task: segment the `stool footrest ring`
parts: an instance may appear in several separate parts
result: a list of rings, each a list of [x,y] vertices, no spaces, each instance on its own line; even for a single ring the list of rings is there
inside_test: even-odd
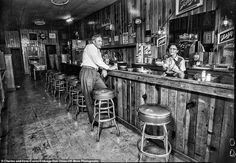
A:
[[[157,139],[164,139],[165,137],[165,135],[157,136],[145,134],[144,136],[145,140],[146,138]]]
[[[172,147],[169,141],[168,142],[168,149],[169,149],[167,153],[163,154],[156,154],[148,153],[144,151],[141,150],[140,147],[141,138],[140,138],[137,143],[137,145],[139,152],[140,152],[145,155],[153,158],[158,157],[164,157],[164,158],[169,156],[172,150]]]

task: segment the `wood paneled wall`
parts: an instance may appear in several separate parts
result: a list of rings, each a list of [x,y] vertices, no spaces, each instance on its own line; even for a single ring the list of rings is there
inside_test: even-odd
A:
[[[169,37],[168,39],[169,20],[177,18],[196,14],[209,11],[216,9],[216,0],[209,0],[203,1],[203,6],[197,8],[183,14],[176,16],[175,11],[175,0],[119,0],[113,4],[97,12],[92,14],[78,22],[76,27],[78,30],[82,39],[90,39],[92,35],[96,33],[100,33],[104,36],[108,36],[113,39],[115,35],[120,35],[125,32],[128,32],[130,36],[130,34],[136,32],[136,42],[145,42],[145,30],[151,30],[152,35],[155,35],[154,40],[163,36],[157,34],[159,27],[164,27],[166,31],[167,35],[167,44]],[[153,44],[152,47],[152,57],[156,58],[161,57],[166,53],[166,45],[159,47]],[[114,25],[114,30],[105,30],[105,27],[101,26],[106,23],[110,23]],[[134,22],[135,17],[140,17],[142,20],[142,24],[137,26]],[[89,22],[94,22],[94,24],[89,24]],[[135,55],[130,54],[134,57]]]
[[[38,51],[38,55],[40,64],[46,64],[46,52],[45,45],[56,45],[57,54],[59,55],[60,53],[59,41],[58,36],[58,31],[54,30],[41,30],[25,29],[21,29],[20,32],[22,49],[24,65],[25,73],[28,74],[29,74],[28,57],[30,55],[29,52],[28,47],[35,46]],[[29,37],[29,33],[33,33],[37,34],[37,40],[30,40]],[[54,33],[56,34],[56,38],[49,38],[49,33]],[[46,39],[42,39],[38,36],[42,33],[44,33],[46,37]]]
[[[17,31],[5,31],[5,43],[7,48],[20,48],[20,39],[19,32]]]

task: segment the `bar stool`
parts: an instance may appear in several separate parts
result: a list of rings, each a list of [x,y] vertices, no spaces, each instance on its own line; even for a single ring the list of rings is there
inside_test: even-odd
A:
[[[48,70],[46,74],[46,92],[48,92],[52,91],[52,86],[53,88],[52,84],[53,86],[53,81],[52,81],[55,71],[53,70]]]
[[[78,78],[77,77],[77,76],[72,75],[70,76],[66,76],[65,80],[66,84],[65,100],[65,103],[67,103],[68,96],[70,99],[70,94],[69,90],[71,81]]]
[[[61,74],[61,72],[56,72],[58,71],[53,70],[50,76],[49,92],[50,94],[51,92],[54,96],[55,86],[55,80],[57,75]]]
[[[56,94],[58,91],[59,101],[61,100],[61,94],[63,91],[64,93],[66,89],[64,88],[66,88],[65,85],[65,74],[58,74],[55,76],[54,85],[54,98],[56,98]]]
[[[47,70],[45,76],[45,90],[47,93],[50,82],[50,75],[52,74],[52,70]]]
[[[114,91],[107,88],[104,89],[100,89],[96,90],[93,91],[94,105],[94,118],[92,124],[92,129],[91,129],[93,132],[93,126],[97,116],[98,116],[97,123],[98,121],[98,126],[97,130],[96,141],[98,142],[100,138],[100,135],[101,123],[110,121],[111,123],[113,122],[115,126],[109,126],[112,127],[116,127],[117,132],[117,136],[121,135],[117,124],[115,118],[116,118],[115,113],[115,109],[113,99],[115,95]]]
[[[69,112],[70,108],[73,108],[71,107],[76,106],[76,110],[75,117],[77,120],[77,117],[80,112],[80,108],[82,108],[83,113],[84,112],[86,107],[85,100],[80,87],[79,80],[77,79],[73,79],[70,81],[69,88],[69,103],[67,111]]]
[[[169,157],[171,150],[171,145],[168,140],[168,133],[166,125],[171,122],[171,114],[167,107],[161,105],[155,104],[144,104],[139,107],[138,114],[139,119],[144,123],[142,130],[141,144],[141,148],[140,145],[140,139],[138,142],[138,146],[140,153],[139,161],[142,161],[142,158],[143,154],[150,157],[154,158],[157,157],[161,157],[166,159],[166,162],[168,162]],[[144,146],[145,141],[147,138],[152,139],[157,139],[162,140],[164,144],[165,152],[164,154],[159,154],[157,151],[157,146],[152,146],[148,145]],[[163,135],[158,136],[154,135],[147,134],[145,131],[147,125],[154,126],[159,126],[163,127]]]

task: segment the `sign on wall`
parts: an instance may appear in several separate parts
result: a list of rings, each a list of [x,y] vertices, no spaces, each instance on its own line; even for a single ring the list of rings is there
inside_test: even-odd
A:
[[[49,33],[49,38],[52,39],[56,39],[56,33]]]
[[[179,15],[191,10],[192,10],[203,5],[203,0],[176,0],[176,15]]]
[[[157,47],[160,47],[166,44],[166,36],[164,36],[162,37],[157,40]]]
[[[136,63],[143,63],[143,49],[144,43],[137,43],[136,47],[137,51],[136,56]]]
[[[214,31],[205,31],[203,34],[203,44],[210,44],[214,43]]]
[[[234,28],[230,28],[226,30],[221,32],[221,33],[218,34],[218,44],[224,43],[229,41],[234,40]]]

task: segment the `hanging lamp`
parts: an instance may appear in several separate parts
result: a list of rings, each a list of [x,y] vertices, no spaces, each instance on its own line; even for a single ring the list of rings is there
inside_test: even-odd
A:
[[[55,5],[60,6],[65,5],[70,1],[68,0],[51,0],[51,4],[52,3]]]
[[[223,20],[222,24],[225,26],[229,25],[229,21],[226,15]]]

